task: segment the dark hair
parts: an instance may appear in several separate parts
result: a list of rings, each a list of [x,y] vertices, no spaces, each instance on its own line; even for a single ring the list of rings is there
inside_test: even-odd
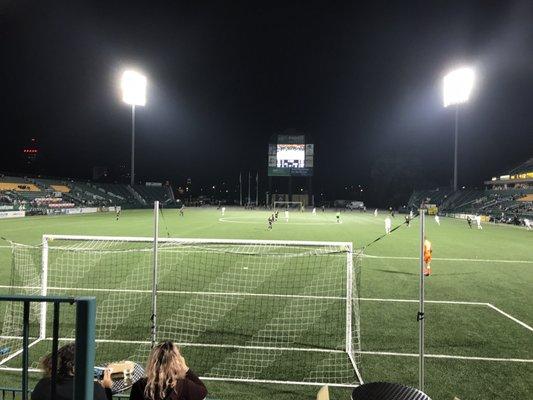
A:
[[[75,343],[70,343],[58,349],[57,356],[57,377],[58,381],[74,375],[75,357]],[[46,377],[51,377],[52,371],[52,352],[44,357],[41,361],[41,366]]]

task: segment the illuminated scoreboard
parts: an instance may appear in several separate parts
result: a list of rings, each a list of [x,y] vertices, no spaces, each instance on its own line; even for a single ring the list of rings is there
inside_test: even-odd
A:
[[[314,153],[314,144],[306,143],[306,139],[305,135],[276,135],[273,142],[269,143],[268,160],[268,176],[299,176],[308,177],[313,175]]]

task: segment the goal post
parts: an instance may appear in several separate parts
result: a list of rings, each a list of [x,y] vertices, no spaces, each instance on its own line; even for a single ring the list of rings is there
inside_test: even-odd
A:
[[[40,249],[41,259],[24,258],[24,269],[41,269],[40,292],[45,294],[94,295],[97,300],[96,340],[97,344],[97,363],[118,359],[127,359],[144,363],[154,340],[172,340],[182,347],[184,355],[204,379],[245,382],[286,383],[308,385],[355,386],[363,382],[360,371],[359,274],[362,254],[348,242],[289,241],[96,236],[44,235]],[[47,342],[50,310],[40,308],[39,338]],[[72,339],[72,320],[62,323],[60,335],[63,341]]]

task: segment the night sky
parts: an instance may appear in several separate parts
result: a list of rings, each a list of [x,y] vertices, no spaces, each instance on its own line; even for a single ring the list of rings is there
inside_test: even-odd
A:
[[[120,100],[119,79],[123,68],[134,67],[148,75],[147,107],[137,109],[136,170],[139,180],[169,180],[178,185],[190,176],[197,186],[237,182],[239,171],[257,171],[265,182],[268,139],[289,128],[309,134],[316,141],[315,188],[340,199],[345,185],[364,185],[370,192],[380,183],[375,169],[384,164],[415,186],[449,186],[453,164],[453,111],[442,107],[442,77],[450,68],[467,63],[477,69],[476,87],[470,102],[460,110],[460,185],[481,187],[483,181],[533,157],[533,3],[529,1],[442,1],[354,2],[154,1],[17,1],[0,2],[1,106],[0,171],[20,172],[20,152],[32,137],[37,138],[40,149],[38,172],[47,175],[90,178],[93,165],[116,169],[121,162],[129,169],[131,116],[129,107]]]

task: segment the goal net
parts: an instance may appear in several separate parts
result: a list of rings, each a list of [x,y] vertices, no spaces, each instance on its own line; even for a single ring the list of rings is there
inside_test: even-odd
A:
[[[274,204],[274,209],[279,210],[292,209],[300,211],[303,205],[303,203],[302,202],[292,201],[275,201]]]
[[[95,296],[97,301],[96,342],[96,364],[124,359],[145,363],[153,340],[172,340],[178,344],[189,363],[204,379],[304,384],[355,385],[361,383],[360,366],[359,290],[358,280],[361,255],[353,251],[351,243],[201,239],[160,239],[155,250],[152,238],[56,236],[44,236],[42,247],[22,246],[14,250],[13,282],[17,281],[17,287],[50,295]],[[32,314],[35,318],[34,342],[49,342],[51,337],[51,310],[43,306]],[[71,340],[74,336],[74,313],[68,309],[61,313],[60,340]],[[16,337],[17,310],[7,309],[3,323],[0,347],[7,336]],[[10,366],[9,354],[0,355],[0,368]],[[157,254],[156,282],[153,286],[154,254]]]

